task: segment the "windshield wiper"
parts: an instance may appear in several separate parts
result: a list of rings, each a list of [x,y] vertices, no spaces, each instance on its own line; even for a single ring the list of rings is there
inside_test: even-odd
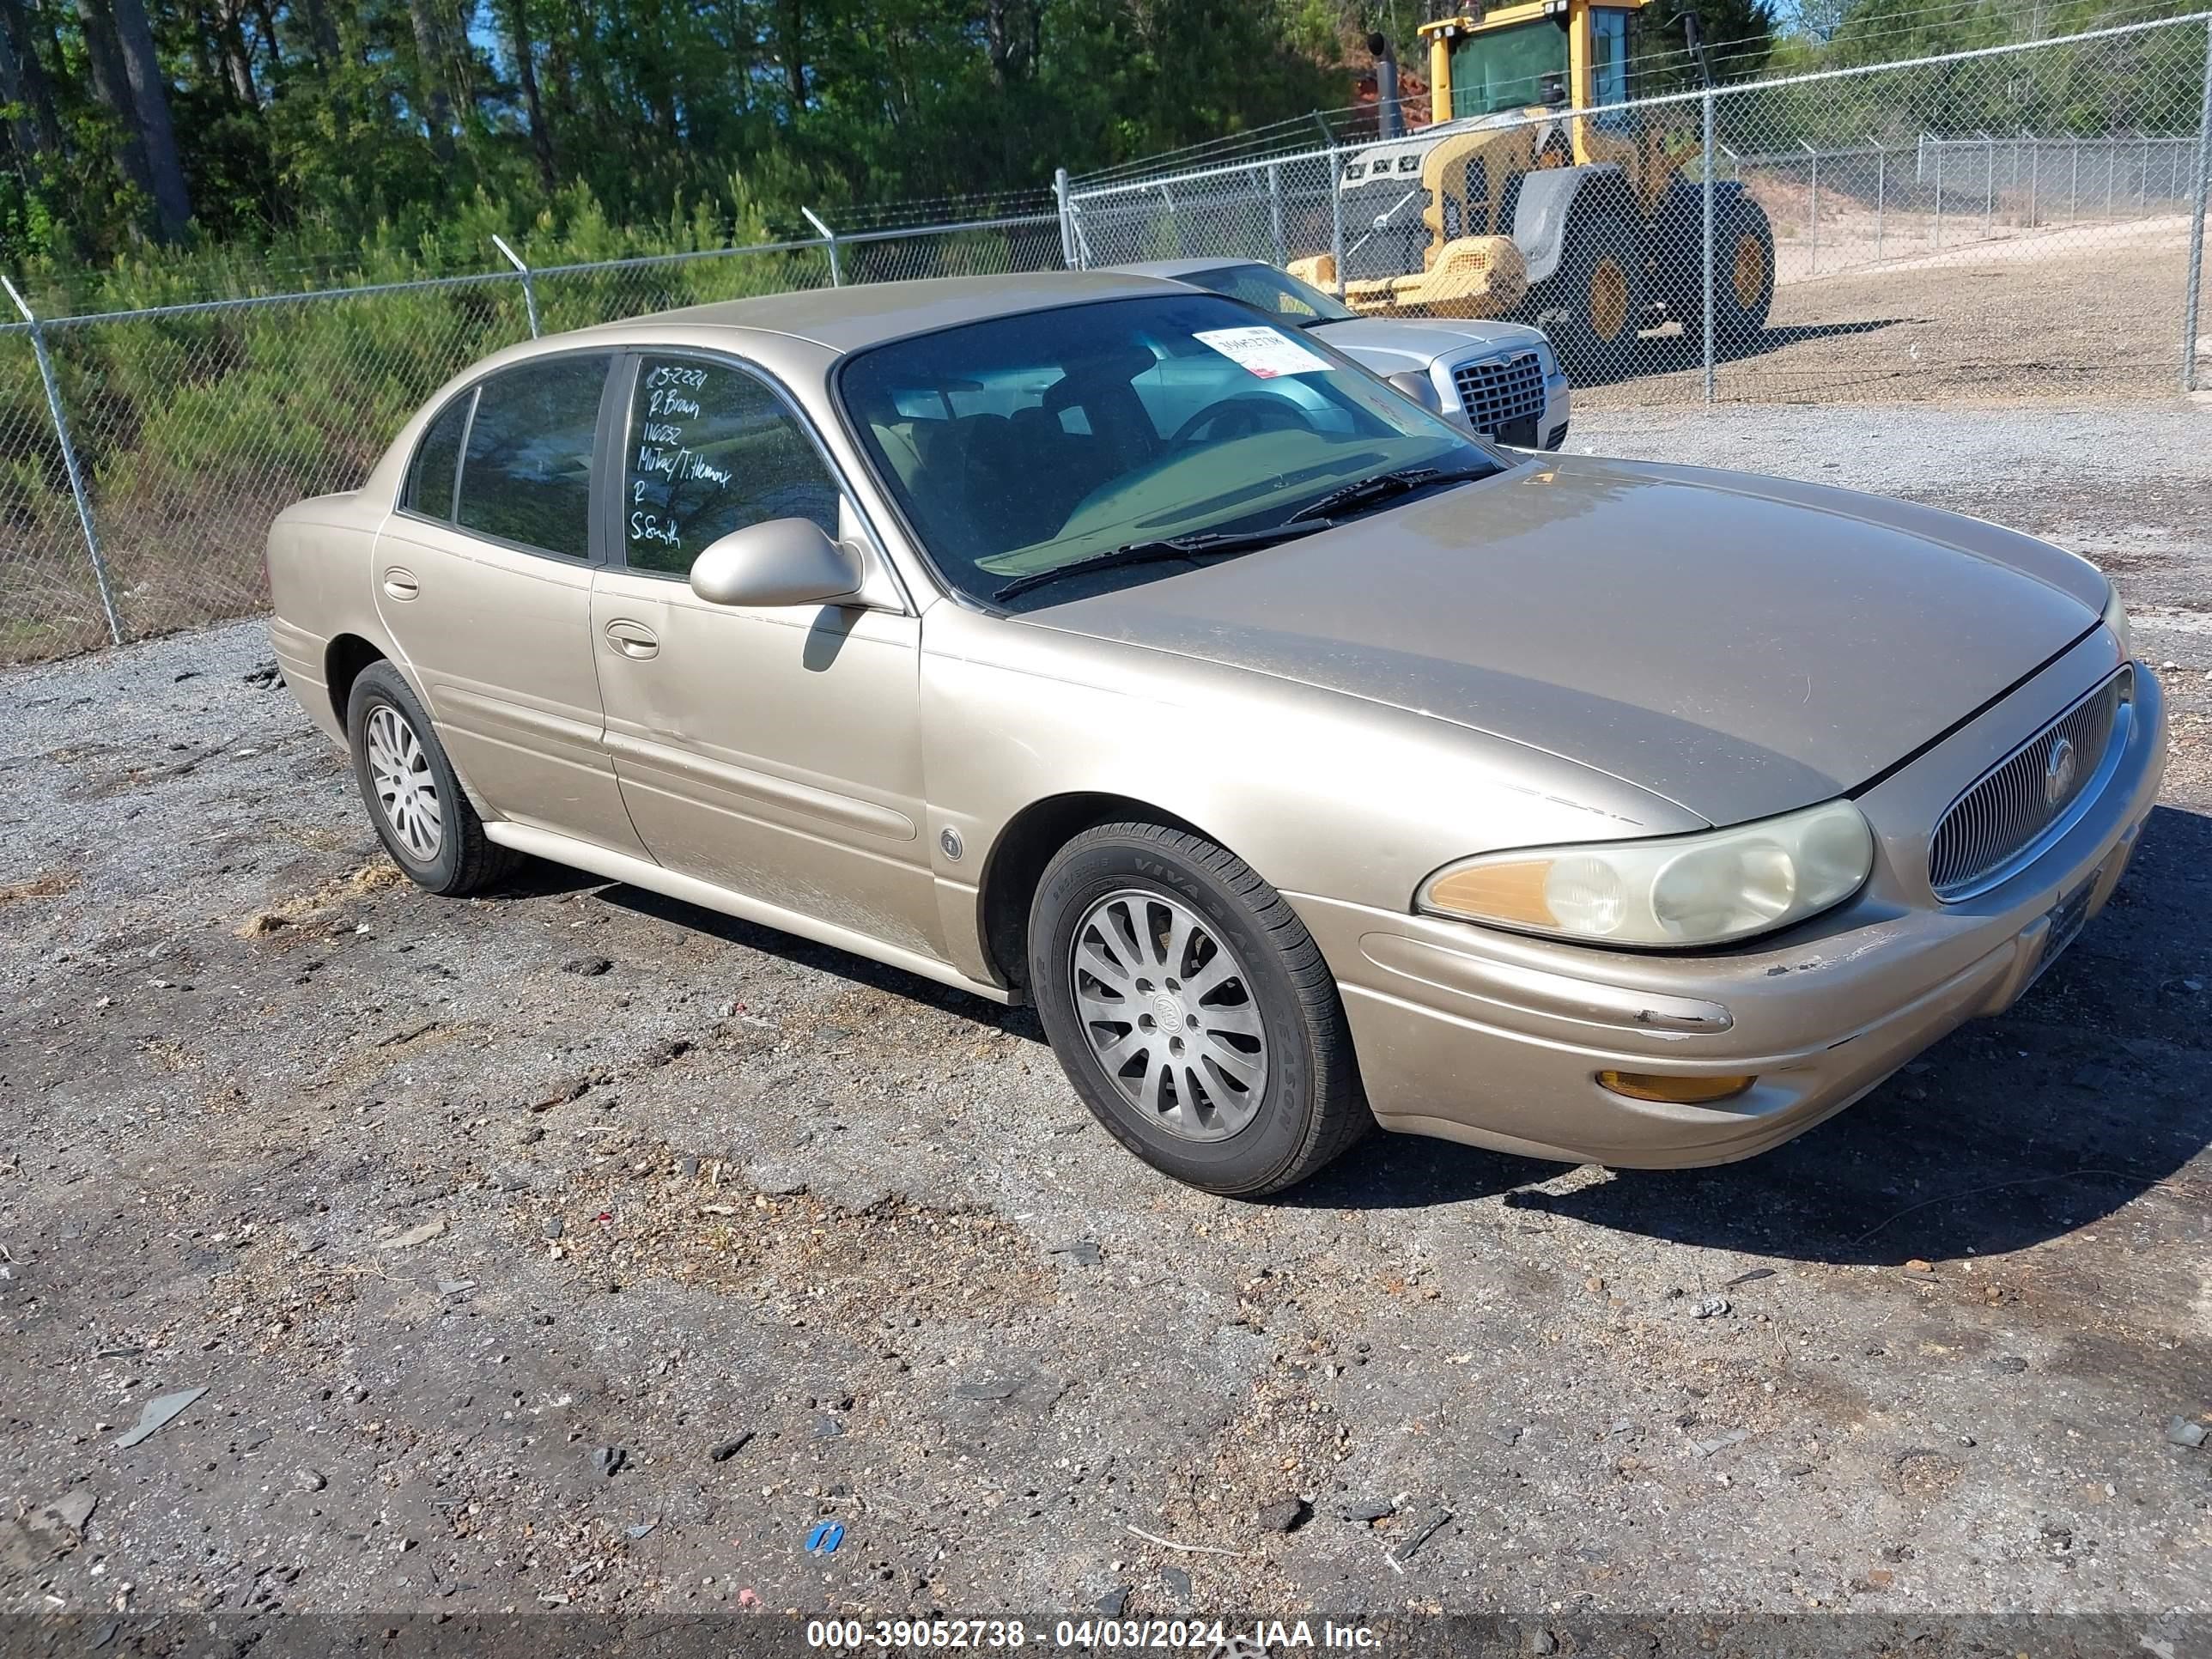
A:
[[[1348,509],[1370,507],[1420,489],[1475,480],[1492,476],[1495,469],[1444,468],[1425,466],[1402,469],[1358,480],[1333,489],[1291,515],[1285,524],[1297,524],[1318,520],[1324,520]]]
[[[1303,520],[1249,531],[1196,532],[1171,538],[1133,543],[1053,568],[1022,574],[995,590],[992,596],[997,602],[1066,577],[1120,567],[1170,561],[1200,561],[1248,552],[1330,528],[1326,520]]]

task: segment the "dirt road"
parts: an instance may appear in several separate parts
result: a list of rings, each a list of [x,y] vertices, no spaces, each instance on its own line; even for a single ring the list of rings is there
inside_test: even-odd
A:
[[[2114,908],[2015,1012],[1959,1034],[1843,1117],[1770,1157],[1709,1172],[1608,1175],[1380,1136],[1282,1202],[1228,1204],[1166,1183],[1119,1152],[1065,1086],[1031,1020],[830,951],[554,870],[479,902],[426,897],[380,859],[340,761],[260,675],[265,638],[250,622],[1,677],[0,1016],[0,1609],[46,1618],[137,1611],[1251,1610],[1264,1612],[2074,1609],[2129,1613],[2151,1637],[2206,1600],[2212,1449],[2179,1444],[2212,1419],[2212,416],[2180,410],[2009,428],[2019,416],[1815,410],[1583,420],[1577,447],[1778,466],[1921,495],[2058,534],[2119,568],[2172,695],[2178,747],[2166,799]],[[137,1444],[120,1444],[157,1396],[205,1390]],[[823,1518],[845,1528],[833,1554],[805,1548]]]

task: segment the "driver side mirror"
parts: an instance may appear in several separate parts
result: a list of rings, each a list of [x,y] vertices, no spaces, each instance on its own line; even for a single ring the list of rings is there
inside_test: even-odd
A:
[[[714,541],[697,556],[690,570],[689,585],[697,596],[715,605],[766,608],[823,603],[856,596],[863,576],[855,559],[810,519],[782,518],[744,527]]]

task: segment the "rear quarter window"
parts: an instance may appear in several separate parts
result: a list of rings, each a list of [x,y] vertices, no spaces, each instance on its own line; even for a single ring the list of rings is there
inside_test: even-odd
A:
[[[417,447],[409,469],[401,503],[405,510],[441,520],[451,520],[453,510],[453,489],[458,476],[461,441],[477,393],[472,390],[455,398],[427,428]]]

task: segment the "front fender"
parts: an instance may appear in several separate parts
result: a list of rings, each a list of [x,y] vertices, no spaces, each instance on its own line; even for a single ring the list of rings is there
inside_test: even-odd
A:
[[[1567,228],[1577,201],[1584,190],[1628,192],[1626,179],[1618,164],[1602,163],[1582,167],[1534,168],[1522,175],[1515,204],[1511,234],[1525,260],[1528,283],[1540,283],[1556,273],[1564,254]]]
[[[975,915],[975,890],[1005,829],[1030,805],[1073,793],[1127,797],[1191,824],[1237,854],[1280,891],[1316,894],[1386,910],[1407,910],[1421,880],[1443,863],[1492,848],[1674,833],[1705,825],[1686,809],[1577,763],[1444,720],[1267,674],[941,604],[926,613],[920,685],[928,832],[956,961],[969,950],[967,924],[953,929],[953,914]]]

